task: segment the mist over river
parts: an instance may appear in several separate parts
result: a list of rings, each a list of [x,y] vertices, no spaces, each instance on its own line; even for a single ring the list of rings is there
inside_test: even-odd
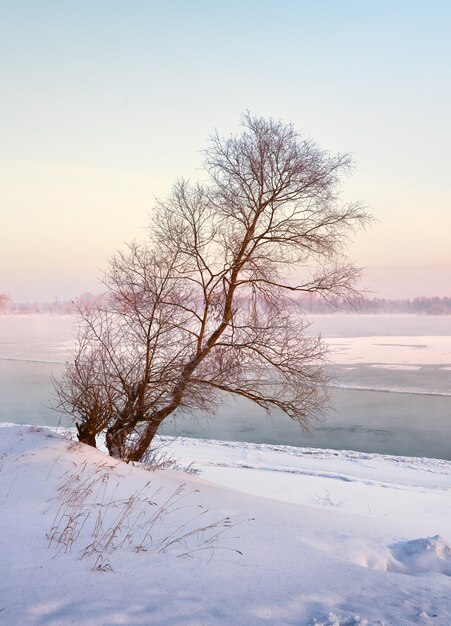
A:
[[[276,412],[268,416],[259,408],[244,400],[225,400],[215,416],[194,418],[178,415],[162,424],[161,434],[213,439],[352,450],[400,455],[436,457],[451,460],[451,318],[401,315],[366,316],[336,315],[311,316],[313,323],[309,332],[321,333],[329,343],[331,351],[331,368],[336,384],[332,390],[333,409],[326,411],[324,423],[314,424],[310,434],[302,433],[298,424]],[[53,393],[51,376],[59,377],[71,346],[74,329],[72,317],[44,315],[26,316],[0,316],[0,421],[41,425],[69,424],[50,408]]]

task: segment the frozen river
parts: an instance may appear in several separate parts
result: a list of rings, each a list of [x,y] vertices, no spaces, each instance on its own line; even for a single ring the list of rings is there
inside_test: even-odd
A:
[[[191,419],[180,417],[163,425],[162,434],[176,434],[193,437],[354,450],[451,459],[451,317],[330,315],[313,317],[312,332],[321,332],[330,345],[335,386],[333,390],[334,409],[326,412],[324,423],[315,426],[310,435],[303,434],[296,423],[276,413],[268,417],[258,408],[242,401],[225,403],[214,418]],[[0,316],[0,421],[54,425],[58,423],[59,416],[49,409],[52,393],[51,374],[58,377],[71,344],[72,320],[68,316]]]

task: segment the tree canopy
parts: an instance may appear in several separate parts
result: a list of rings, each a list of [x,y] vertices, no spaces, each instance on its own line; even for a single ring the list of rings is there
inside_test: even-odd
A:
[[[351,235],[370,219],[359,203],[345,204],[341,198],[341,181],[352,165],[348,154],[331,156],[288,124],[247,114],[242,117],[242,134],[223,139],[215,133],[203,155],[207,183],[178,180],[168,198],[156,204],[146,242],[131,244],[112,259],[104,279],[107,291],[102,301],[79,308],[80,321],[78,341],[73,360],[68,363],[63,379],[57,385],[59,408],[75,417],[80,440],[95,446],[96,436],[105,431],[107,446],[111,455],[128,460],[139,460],[150,445],[161,423],[176,411],[214,412],[224,394],[247,398],[270,412],[275,407],[307,429],[312,421],[319,418],[327,400],[326,351],[320,338],[305,334],[307,324],[291,298],[301,293],[320,294],[324,299],[354,297],[359,270],[346,258],[345,249]]]

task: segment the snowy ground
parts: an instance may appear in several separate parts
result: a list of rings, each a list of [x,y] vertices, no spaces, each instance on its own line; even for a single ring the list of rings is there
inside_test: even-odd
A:
[[[274,446],[179,439],[175,443],[163,438],[164,450],[175,456],[179,463],[201,471],[199,477],[172,470],[152,472],[113,461],[100,452],[71,442],[48,430],[14,426],[0,429],[1,564],[0,623],[13,626],[108,625],[245,625],[402,626],[412,624],[451,625],[451,463],[446,461]]]
[[[295,625],[300,626],[403,626],[413,624],[451,626],[451,462],[331,450],[162,437],[163,451],[200,474],[193,475],[171,470],[152,472],[115,462],[97,451],[76,445],[52,431],[13,426],[0,429],[0,624],[8,626],[196,625],[209,626]],[[311,333],[321,332],[330,345],[334,372],[339,386],[450,396],[451,392],[451,317],[314,315]],[[0,357],[6,369],[13,360],[31,368],[33,363],[64,363],[68,353],[73,320],[68,316],[0,316]],[[33,382],[41,389],[42,377],[26,381],[26,397],[32,397]],[[4,408],[10,396],[21,397],[20,388],[5,389]],[[26,410],[34,418],[35,403]],[[442,423],[443,437],[446,442],[447,424]],[[428,429],[435,417],[429,413]]]

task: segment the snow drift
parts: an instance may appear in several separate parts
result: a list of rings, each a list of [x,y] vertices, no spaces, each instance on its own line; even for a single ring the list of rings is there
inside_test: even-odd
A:
[[[2,508],[0,614],[1,624],[42,626],[135,624],[244,625],[275,624],[345,626],[430,624],[449,626],[451,613],[450,542],[450,490],[451,464],[443,461],[395,458],[322,451],[318,453],[266,446],[181,441],[170,444],[180,465],[196,459],[201,478],[176,471],[148,471],[112,460],[99,451],[81,446],[48,430],[13,426],[0,431],[0,500]]]

